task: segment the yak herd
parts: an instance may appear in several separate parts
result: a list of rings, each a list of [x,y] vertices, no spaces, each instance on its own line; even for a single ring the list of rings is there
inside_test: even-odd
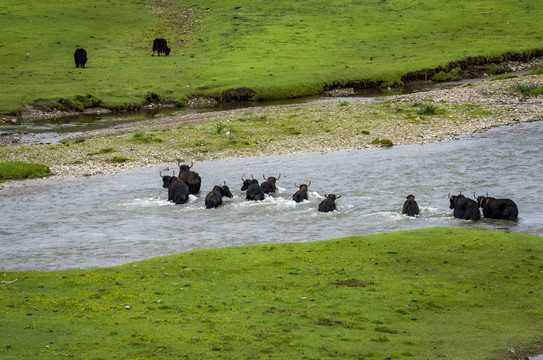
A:
[[[160,56],[161,53],[167,56],[170,54],[170,49],[167,44],[167,41],[163,38],[155,38],[153,42],[153,49],[152,56],[156,55]],[[81,48],[77,48],[74,53],[74,57],[76,68],[80,67],[84,68],[87,61],[87,53],[85,49]]]
[[[518,217],[518,208],[512,199],[497,199],[487,196],[474,196],[476,200],[470,199],[461,194],[451,196],[449,192],[450,207],[453,211],[454,218],[476,221],[481,219],[480,207],[482,208],[483,216],[487,218],[517,221]],[[168,189],[168,200],[176,204],[183,204],[187,202],[190,194],[195,195],[200,192],[201,178],[199,174],[191,169],[194,164],[186,165],[178,161],[179,171],[177,177],[174,170],[172,175],[163,175],[163,171],[169,171],[168,167],[160,172],[163,182],[163,188]],[[260,201],[277,191],[276,182],[280,179],[281,175],[277,177],[267,177],[263,175],[264,181],[261,183],[251,175],[251,179],[241,175],[242,182],[241,191],[245,191],[245,200]],[[216,208],[222,205],[222,197],[233,198],[232,193],[224,181],[224,185],[217,185],[205,196],[205,205],[207,209]],[[402,207],[402,214],[411,217],[419,216],[420,211],[414,195],[409,194]],[[325,199],[318,204],[318,212],[331,212],[336,210],[335,202],[342,195],[325,194]],[[308,188],[311,184],[310,180],[308,184],[295,185],[298,189],[292,196],[292,200],[298,203],[308,199]]]

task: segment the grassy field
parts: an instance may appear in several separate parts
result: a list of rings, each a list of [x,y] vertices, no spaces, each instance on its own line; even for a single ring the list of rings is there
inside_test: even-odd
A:
[[[541,237],[477,229],[431,229],[360,236],[309,243],[258,245],[194,251],[108,268],[43,272],[2,272],[0,304],[0,358],[5,359],[56,359],[65,357],[102,359],[123,358],[142,359],[146,358],[235,359],[252,358],[341,359],[511,359],[543,351],[534,344],[543,339],[543,243]]]
[[[407,0],[366,1],[259,1],[207,0],[199,3],[151,0],[43,1],[21,1],[7,0],[2,3],[0,20],[4,26],[0,49],[0,113],[15,113],[24,105],[42,97],[53,101],[52,107],[66,107],[55,102],[66,97],[81,107],[81,101],[76,98],[91,94],[104,105],[120,108],[141,103],[149,92],[182,103],[193,94],[220,95],[225,89],[247,87],[256,90],[256,100],[296,97],[317,93],[327,84],[350,80],[369,79],[395,83],[407,72],[434,67],[470,56],[488,56],[543,48],[543,2],[536,0],[486,2],[462,0],[448,3],[436,0],[411,1]],[[167,38],[172,51],[170,56],[150,57],[152,40],[159,36]],[[75,69],[73,54],[76,47],[84,47],[90,56],[85,69]]]

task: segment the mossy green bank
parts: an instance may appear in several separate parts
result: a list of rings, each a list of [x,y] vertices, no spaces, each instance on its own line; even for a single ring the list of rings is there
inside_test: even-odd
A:
[[[0,20],[4,26],[0,56],[0,113],[17,113],[25,105],[41,99],[60,110],[80,109],[98,104],[116,109],[134,108],[148,97],[183,104],[193,95],[220,96],[224,90],[246,87],[255,91],[254,100],[298,97],[317,93],[336,83],[361,80],[382,81],[386,85],[401,82],[402,75],[414,71],[434,68],[471,56],[491,57],[543,48],[543,2],[536,0],[483,2],[463,0],[452,2],[429,0],[414,2],[407,0],[372,1],[257,1],[209,0],[198,2],[145,0],[49,1],[24,1],[7,0],[3,2]],[[165,37],[173,51],[170,56],[150,57],[154,37]],[[75,68],[73,53],[78,46],[88,51],[88,62],[85,69]]]
[[[505,359],[543,351],[535,344],[543,339],[543,242],[541,237],[479,229],[430,229],[368,235],[306,243],[280,243],[193,251],[113,267],[83,270],[2,272],[0,288],[0,356],[4,359],[57,359],[62,356],[99,359],[124,358],[209,358],[386,359]]]

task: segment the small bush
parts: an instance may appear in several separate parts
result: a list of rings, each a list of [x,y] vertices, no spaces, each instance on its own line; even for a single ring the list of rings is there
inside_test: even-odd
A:
[[[496,64],[490,64],[489,69],[491,73],[491,74],[495,75],[507,73],[512,71],[512,69],[508,66]]]
[[[128,158],[123,156],[116,156],[114,157],[109,159],[108,161],[112,163],[122,163],[127,162],[132,160]]]
[[[543,95],[543,86],[531,85],[518,85],[517,87],[513,89],[513,92],[518,93],[519,93],[524,96],[528,97],[529,96],[536,96]]]
[[[437,114],[438,108],[438,107],[432,104],[423,104],[419,109],[417,112],[418,115],[433,115]]]
[[[543,69],[538,69],[531,71],[523,75],[524,76],[536,75],[540,75],[543,74]]]
[[[391,140],[389,139],[376,139],[372,141],[373,146],[374,145],[379,145],[382,147],[392,147],[393,145]]]
[[[153,136],[155,135],[150,134],[146,134],[142,132],[136,132],[133,136],[131,140],[132,142],[141,143],[141,144],[146,143],[160,143],[164,141],[163,139]]]
[[[87,155],[90,156],[98,155],[103,154],[107,154],[112,153],[116,151],[115,149],[108,147],[110,148],[104,148],[99,150],[95,152],[88,153]]]
[[[437,82],[441,82],[450,81],[452,77],[450,74],[442,71],[436,74],[432,77],[432,81]]]
[[[30,163],[17,161],[15,162],[0,162],[0,179],[4,180],[11,179],[15,179],[34,178],[47,176],[52,175],[52,173],[47,165],[35,163]]]
[[[507,75],[503,75],[492,78],[491,81],[502,80],[515,78],[519,77],[516,75],[511,74]]]

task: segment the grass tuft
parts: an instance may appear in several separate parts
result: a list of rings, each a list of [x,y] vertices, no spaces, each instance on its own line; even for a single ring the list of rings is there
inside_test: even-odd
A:
[[[22,179],[43,177],[52,175],[52,173],[49,166],[43,164],[23,162],[21,161],[9,161],[7,162],[0,162],[0,180]]]

